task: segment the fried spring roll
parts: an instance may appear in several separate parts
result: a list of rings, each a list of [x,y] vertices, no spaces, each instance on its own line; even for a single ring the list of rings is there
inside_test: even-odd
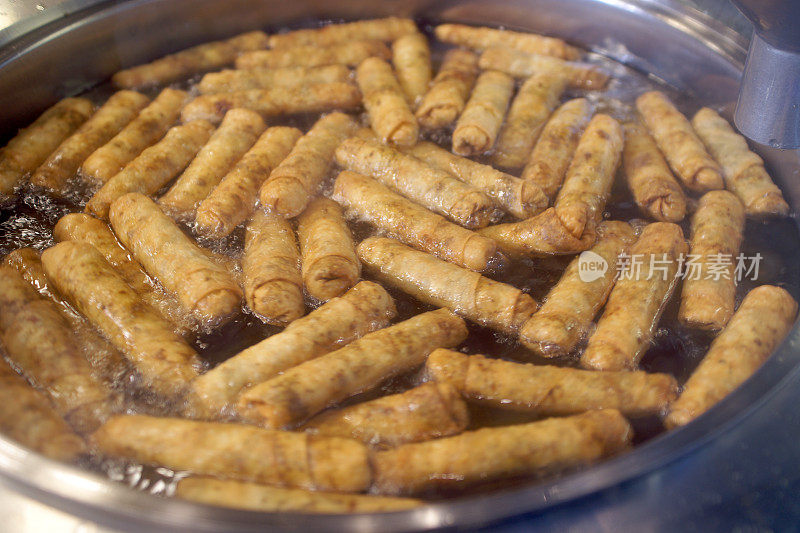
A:
[[[739,197],[749,215],[763,216],[776,215],[786,215],[790,208],[784,199],[780,190],[774,183],[764,167],[764,162],[759,156],[750,150],[744,137],[736,133],[729,123],[714,111],[708,108],[701,108],[692,119],[694,129],[712,155],[721,166],[726,187]]]
[[[111,206],[109,217],[115,233],[125,247],[129,250],[149,275],[158,280],[166,290],[177,297],[185,311],[192,314],[203,323],[214,324],[238,311],[242,295],[241,290],[228,271],[214,260],[188,237],[179,228],[152,200],[138,193],[130,193],[119,198]]]
[[[310,45],[320,47],[326,47],[333,44],[344,43],[360,39],[367,39],[383,41],[393,41],[405,35],[418,32],[415,22],[409,18],[393,17],[388,17],[338,24],[331,24],[320,28],[296,30],[286,33],[271,35],[269,43],[271,48],[280,48],[303,45]]]
[[[369,57],[391,58],[391,51],[383,42],[372,40],[357,40],[333,44],[323,47],[319,47],[315,45],[303,45],[250,52],[241,55],[236,61],[236,69],[244,69],[300,67],[315,67],[331,65],[343,65],[355,67]]]
[[[67,138],[81,126],[93,112],[93,104],[85,98],[67,98],[60,101],[40,115],[30,126],[21,130],[0,151],[0,200],[8,199],[19,185],[23,184],[28,174],[35,171],[59,146]]]
[[[150,63],[140,65],[117,72],[112,77],[112,82],[115,86],[125,88],[139,88],[165,84],[188,77],[201,72],[218,69],[234,62],[237,56],[244,52],[266,48],[268,44],[268,37],[264,32],[254,31],[223,40],[209,42],[167,55]]]
[[[416,143],[419,134],[417,122],[404,95],[403,91],[390,65],[385,61],[376,57],[370,57],[361,62],[356,71],[356,80],[363,96],[364,106],[368,113],[371,126],[380,137],[382,142],[390,143],[400,146],[410,146]]]
[[[465,156],[481,154],[490,150],[494,147],[497,136],[507,111],[514,87],[514,80],[505,74],[494,70],[486,70],[478,77],[471,95],[456,124],[452,140],[452,149],[454,153]]]
[[[734,314],[736,285],[735,259],[742,241],[745,219],[744,207],[735,195],[727,191],[710,191],[701,197],[691,223],[690,255],[691,261],[687,263],[681,294],[681,303],[678,315],[680,322],[689,327],[713,331],[720,331]]]
[[[686,187],[697,192],[724,188],[722,169],[708,153],[687,119],[669,100],[664,94],[658,91],[650,91],[639,96],[636,101],[636,106],[643,121],[655,140],[670,166]]]
[[[454,49],[447,52],[440,67],[429,89],[416,109],[416,117],[420,125],[426,129],[433,130],[441,129],[453,123],[463,111],[468,97],[478,75],[478,58],[474,53],[459,49]]]
[[[634,369],[650,343],[663,310],[670,298],[678,280],[682,255],[689,251],[680,227],[672,223],[656,222],[646,226],[636,243],[631,247],[629,264],[612,290],[595,332],[589,339],[588,344],[579,361],[584,368],[600,370],[619,370]]]
[[[259,189],[269,175],[288,155],[303,133],[295,127],[275,126],[266,130],[251,148],[203,201],[198,206],[195,218],[195,231],[204,236],[220,239],[230,234],[234,228],[249,218],[254,211]]]
[[[254,89],[267,89],[271,87],[301,87],[305,85],[321,83],[348,82],[350,78],[350,70],[344,65],[337,64],[317,67],[294,67],[260,68],[241,70],[226,70],[205,74],[197,86],[200,94],[208,94],[232,92]]]
[[[419,443],[409,444],[373,454],[374,487],[380,494],[402,494],[423,493],[439,487],[465,486],[479,482],[521,475],[557,471],[593,463],[602,458],[620,452],[630,445],[632,434],[631,426],[617,410],[606,409],[563,418],[551,418],[531,423],[471,431],[455,436]]]
[[[393,192],[373,179],[348,171],[342,171],[334,183],[333,198],[345,207],[349,216],[367,221],[388,232],[407,244],[435,255],[445,260],[475,271],[485,271],[493,269],[502,261],[497,245],[490,239],[461,227]]]
[[[189,96],[187,92],[168,88],[161,91],[158,96],[118,133],[108,142],[95,150],[82,164],[80,171],[83,176],[100,186],[108,181],[139,155],[143,150],[159,141],[178,117]]]
[[[572,88],[588,90],[600,90],[605,87],[610,76],[600,68],[592,64],[568,61],[558,58],[544,55],[527,53],[512,48],[500,47],[490,47],[481,53],[479,60],[479,67],[485,69],[494,69],[517,78],[527,78],[537,73],[548,72],[552,75],[562,76],[566,78],[568,85]]]
[[[577,59],[580,55],[580,51],[576,48],[569,45],[561,39],[539,35],[534,33],[525,33],[485,27],[474,27],[458,24],[442,24],[435,27],[435,35],[440,41],[481,51],[495,46],[509,48],[533,54],[547,55],[564,59]]]
[[[587,99],[579,98],[568,101],[555,110],[545,125],[522,172],[521,178],[532,182],[539,186],[549,199],[553,199],[561,186],[580,139],[592,115],[592,107]]]
[[[92,435],[92,441],[99,451],[108,456],[124,458],[140,463],[158,465],[202,475],[209,475],[281,486],[349,492],[360,492],[368,488],[371,478],[367,448],[361,443],[352,439],[334,438],[315,438],[303,433],[267,430],[247,425],[193,421],[176,418],[162,418],[140,415],[115,416]]]
[[[755,373],[789,332],[797,314],[797,303],[786,290],[775,286],[764,285],[751,290],[725,328],[713,342],[708,352],[684,386],[682,394],[671,406],[670,412],[664,422],[669,429],[687,424],[711,408]]]
[[[282,428],[301,421],[350,396],[372,388],[389,378],[411,370],[423,363],[428,354],[437,347],[454,347],[467,337],[464,321],[444,308],[421,314],[387,328],[370,333],[338,350],[300,364],[269,380],[252,387],[240,396],[237,406],[238,414],[251,423],[270,428]]]
[[[422,33],[412,33],[399,38],[392,44],[393,62],[398,80],[409,103],[414,108],[428,89],[432,75],[430,51],[427,39]]]
[[[69,305],[48,280],[41,262],[39,251],[33,248],[26,247],[14,250],[8,253],[4,258],[3,263],[16,269],[23,279],[41,295],[59,306],[60,310],[67,310]]]

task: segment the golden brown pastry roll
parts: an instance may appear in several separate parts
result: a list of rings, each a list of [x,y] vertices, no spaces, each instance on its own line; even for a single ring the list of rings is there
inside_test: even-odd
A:
[[[114,176],[145,149],[160,140],[176,120],[189,97],[188,92],[166,88],[128,124],[108,142],[95,150],[82,164],[80,170],[81,175],[98,185],[102,185]]]
[[[572,160],[579,141],[592,115],[592,107],[587,99],[579,98],[568,101],[555,110],[545,125],[536,142],[522,173],[521,178],[532,182],[539,186],[549,199],[553,199],[563,183],[568,167]]]
[[[423,493],[437,488],[458,487],[508,477],[545,472],[550,473],[592,463],[604,457],[620,452],[630,445],[633,432],[629,424],[617,410],[606,409],[563,418],[552,418],[525,424],[480,429],[455,436],[419,443],[408,444],[373,454],[374,488],[380,494],[400,494]]]
[[[490,239],[457,225],[395,193],[383,185],[372,179],[353,172],[344,171],[339,174],[334,184],[333,198],[344,206],[349,216],[360,220],[364,220],[391,234],[405,243],[435,255],[445,260],[475,271],[484,271],[494,269],[502,261],[497,245]]]
[[[134,91],[124,90],[115,93],[74,133],[62,142],[43,164],[38,167],[31,177],[31,182],[35,185],[45,188],[58,195],[63,194],[69,180],[75,176],[82,163],[98,148],[105,144],[128,124],[150,101],[147,97]]]
[[[351,117],[342,113],[332,113],[319,119],[303,137],[299,139],[289,154],[271,173],[259,191],[260,202],[267,211],[289,218],[299,215],[306,207],[309,201],[318,191],[320,185],[333,165],[334,152],[339,144],[355,132],[357,125]]]
[[[237,70],[231,69],[205,74],[197,85],[200,94],[208,94],[232,92],[254,89],[267,89],[274,86],[279,87],[300,87],[306,85],[321,83],[348,82],[350,78],[350,70],[344,65],[336,64],[316,67],[294,67],[260,68]]]
[[[411,370],[423,363],[428,354],[435,348],[456,346],[467,337],[464,321],[444,308],[418,315],[392,326],[368,334],[340,349],[286,370],[282,374],[246,390],[239,398],[237,408],[239,416],[252,423],[265,427],[278,429],[300,422],[353,395],[375,387],[389,378]]]
[[[180,229],[152,200],[138,193],[130,193],[119,198],[111,206],[109,218],[115,233],[122,243],[153,278],[157,279],[166,290],[177,297],[183,308],[205,324],[214,324],[236,312],[239,308],[242,297],[241,290],[226,268],[213,260]]]
[[[269,175],[289,153],[303,133],[295,127],[276,126],[266,130],[247,153],[240,159],[208,196],[199,204],[195,217],[195,231],[204,236],[220,239],[230,234],[234,228],[249,218],[254,211],[259,189]]]
[[[403,91],[390,65],[385,61],[376,57],[370,57],[361,62],[356,71],[356,79],[364,100],[364,106],[368,113],[371,126],[379,136],[383,142],[394,144],[400,146],[410,146],[416,143],[419,134],[417,122],[404,95]]]
[[[398,80],[409,103],[413,109],[428,90],[432,75],[430,51],[427,39],[422,33],[412,33],[396,39],[392,46],[392,60]]]
[[[650,343],[663,310],[669,300],[678,281],[682,257],[689,251],[680,227],[672,223],[656,222],[646,226],[630,251],[630,261],[613,288],[594,334],[589,337],[588,344],[580,360],[582,367],[599,370],[623,370],[635,368]]]
[[[699,192],[724,188],[722,169],[708,153],[689,122],[664,94],[658,91],[650,91],[639,96],[636,101],[636,106],[642,119],[675,173],[687,188]]]
[[[453,123],[462,112],[478,74],[478,57],[470,51],[458,49],[446,51],[441,65],[427,92],[418,106],[415,115],[420,125],[424,128],[431,130],[441,129]]]
[[[481,53],[479,60],[479,66],[483,69],[493,69],[517,78],[526,78],[538,73],[547,72],[554,76],[562,76],[566,78],[569,86],[573,88],[588,90],[599,90],[605,88],[610,75],[597,66],[586,63],[573,62],[550,56],[528,53],[511,48],[494,46],[488,48]]]
[[[268,37],[264,32],[254,31],[223,40],[209,42],[167,55],[152,62],[119,71],[112,76],[112,82],[116,87],[129,88],[147,87],[165,84],[188,77],[200,72],[218,69],[234,62],[237,56],[244,52],[266,48],[268,44]]]
[[[477,50],[482,50],[496,46],[510,48],[532,54],[539,54],[568,59],[576,59],[581,54],[578,49],[569,45],[561,39],[525,32],[518,32],[485,27],[473,27],[460,24],[440,24],[434,29],[436,38],[444,42]]]
[[[749,215],[763,216],[776,215],[786,215],[790,208],[784,199],[780,190],[774,183],[764,167],[764,162],[759,156],[750,150],[744,137],[736,133],[729,123],[714,111],[708,108],[701,108],[692,119],[694,129],[712,155],[721,166],[726,187],[739,197]]]
[[[505,117],[514,87],[514,82],[512,78],[501,72],[494,70],[486,70],[478,77],[471,95],[456,123],[452,141],[452,151],[457,154],[465,156],[476,155],[489,151],[493,148],[502,123]]]
[[[177,418],[161,418],[142,415],[125,415],[114,417],[92,435],[91,441],[103,455],[131,460],[138,463],[164,466],[174,470],[288,487],[349,492],[360,492],[368,488],[371,478],[367,448],[357,440],[338,438],[316,438],[304,433],[268,430],[239,424],[191,421]]]
[[[407,34],[418,32],[415,22],[409,18],[395,17],[387,17],[337,24],[330,24],[320,28],[295,30],[290,32],[272,35],[269,41],[270,47],[279,48],[302,45],[308,45],[323,47],[338,43],[344,43],[360,39],[369,39],[383,41],[393,41]]]
[[[69,305],[58,292],[53,285],[47,278],[42,265],[39,251],[33,248],[25,247],[10,251],[3,259],[3,264],[13,267],[22,277],[32,287],[41,295],[59,306],[59,310],[68,311]]]
[[[190,163],[212,134],[214,127],[206,120],[197,120],[171,128],[159,142],[145,149],[119,172],[105,183],[92,197],[87,203],[85,208],[88,213],[103,219],[107,219],[110,205],[118,198],[127,193],[136,192],[148,195],[153,194],[170,182]]]
[[[678,317],[681,323],[689,327],[713,331],[720,331],[730,319],[734,312],[736,285],[735,265],[743,235],[745,216],[744,207],[735,195],[727,191],[710,191],[701,197],[691,222],[690,254],[685,267],[686,273],[683,278],[681,301]]]
[[[509,334],[516,334],[521,326],[538,308],[537,301],[514,286],[492,280],[477,273],[439,259],[429,254],[412,249],[393,239],[377,237],[370,237],[360,243],[357,248],[358,255],[367,269],[385,282],[411,295],[422,302],[441,307],[446,307],[470,320],[490,328]]]
[[[81,126],[92,114],[94,107],[90,101],[84,98],[67,98],[60,101],[40,115],[30,126],[21,130],[0,151],[0,200],[7,199],[14,193],[15,188],[23,183],[29,173],[34,172],[58,148],[60,144]]]
[[[374,40],[353,40],[348,42],[336,43],[322,47],[314,45],[302,45],[249,52],[241,55],[236,61],[236,69],[243,69],[299,67],[316,67],[336,64],[355,67],[368,57],[378,57],[386,59],[391,58],[391,50],[382,42]]]
[[[787,291],[777,286],[764,285],[751,290],[745,297],[737,311],[720,334],[713,342],[709,350],[687,382],[680,397],[671,405],[670,412],[664,422],[667,427],[672,428],[687,424],[711,408],[754,374],[789,332],[797,314],[797,303]]]

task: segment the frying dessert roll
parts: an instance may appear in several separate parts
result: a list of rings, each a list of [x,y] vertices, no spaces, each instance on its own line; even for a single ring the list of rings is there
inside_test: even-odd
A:
[[[152,200],[138,193],[130,193],[119,198],[111,206],[109,218],[115,233],[122,243],[133,255],[149,275],[158,280],[166,290],[177,297],[185,311],[192,314],[204,324],[214,324],[231,315],[239,309],[243,293],[228,270],[214,260],[188,237],[180,229]]]
[[[228,39],[210,42],[202,44],[170,54],[149,63],[122,70],[112,76],[112,82],[115,86],[125,88],[139,88],[165,84],[185,78],[201,72],[218,69],[234,62],[237,56],[244,52],[266,48],[268,44],[268,36],[263,32],[259,31],[247,32]]]
[[[255,384],[265,381],[290,368],[340,347],[370,332],[386,326],[396,313],[392,298],[380,285],[367,281],[362,281],[342,296],[330,300],[304,317],[298,318],[282,331],[269,337],[228,359],[193,381],[191,405],[200,416],[217,419],[231,414],[233,402],[241,391]]]
[[[338,438],[315,438],[303,433],[270,430],[238,424],[193,421],[176,418],[163,418],[140,415],[114,416],[92,435],[91,441],[104,455],[132,460],[138,463],[164,466],[171,469],[200,474],[287,487],[348,492],[362,492],[370,485],[371,477],[367,448],[357,440]]]
[[[412,33],[396,39],[392,46],[392,61],[399,82],[409,103],[414,107],[428,90],[432,75],[430,51],[427,39],[422,33]]]
[[[765,168],[763,160],[749,149],[746,139],[735,132],[731,125],[715,111],[704,107],[697,112],[691,121],[694,129],[714,158],[721,166],[726,187],[738,197],[745,207],[747,214],[756,216],[785,215],[789,212],[789,207],[780,190],[773,182]]]
[[[267,129],[213,190],[198,206],[195,217],[195,231],[204,236],[220,239],[232,233],[235,227],[248,219],[254,211],[259,189],[270,174],[286,157],[303,134],[296,127],[276,126]]]
[[[727,191],[710,191],[701,197],[691,222],[690,260],[686,265],[686,274],[682,285],[681,302],[678,317],[681,323],[689,327],[713,331],[720,331],[734,314],[736,285],[735,262],[743,237],[745,218],[744,207],[735,195]]]
[[[378,57],[386,59],[391,58],[391,50],[382,42],[374,40],[354,40],[349,42],[336,43],[323,47],[312,45],[302,45],[249,52],[242,55],[236,60],[236,69],[252,69],[298,67],[316,67],[336,64],[355,67],[368,57]]]
[[[188,500],[218,506],[266,512],[284,512],[323,513],[328,514],[388,512],[410,509],[421,506],[423,502],[417,499],[311,491],[279,487],[207,477],[191,476],[179,480],[175,492],[176,497]]]
[[[198,91],[202,94],[233,92],[254,89],[267,89],[274,86],[281,87],[301,87],[305,85],[321,83],[348,82],[350,78],[350,70],[344,65],[337,64],[317,67],[294,67],[260,68],[238,70],[230,69],[217,72],[211,72],[203,76],[197,86]]]
[[[589,337],[588,344],[580,360],[581,367],[598,370],[625,370],[634,369],[650,343],[663,310],[670,298],[678,280],[682,256],[689,250],[680,227],[672,223],[656,222],[646,226],[630,251],[630,262],[611,292],[594,334]]]
[[[380,137],[382,142],[390,143],[400,146],[411,146],[416,143],[419,134],[417,122],[404,95],[403,91],[390,65],[385,61],[376,57],[370,57],[361,62],[356,71],[356,80],[363,97],[365,107],[369,116],[371,126]]]
[[[159,142],[145,149],[99,189],[86,204],[85,211],[102,219],[107,219],[110,206],[118,198],[127,193],[135,192],[149,195],[153,194],[170,182],[190,163],[212,134],[214,127],[206,120],[197,120],[171,128]]]
[[[514,80],[505,74],[494,70],[486,70],[478,77],[471,95],[457,121],[452,138],[452,151],[457,154],[465,156],[481,154],[493,148],[501,125],[504,119],[514,88]]]
[[[23,183],[29,173],[34,172],[59,146],[67,138],[81,126],[92,114],[94,107],[87,98],[65,98],[48,109],[29,126],[19,131],[0,151],[0,200],[8,199],[17,187]]]
[[[526,78],[541,72],[548,72],[554,76],[562,76],[566,78],[568,86],[575,89],[592,90],[600,90],[605,87],[609,79],[609,75],[597,66],[586,63],[573,62],[550,56],[538,54],[533,54],[506,47],[496,46],[488,48],[481,53],[479,60],[479,66],[484,69],[494,69],[517,78]]]
[[[325,47],[333,44],[347,42],[359,39],[371,39],[383,41],[393,41],[407,34],[418,32],[415,22],[409,18],[393,17],[387,17],[339,24],[330,24],[319,28],[298,30],[272,35],[269,41],[270,47],[275,48],[303,45],[311,45],[321,47]]]
[[[355,132],[357,124],[351,117],[342,113],[332,113],[319,119],[307,133],[298,140],[287,157],[270,173],[269,177],[263,184],[259,192],[259,200],[267,211],[289,218],[299,215],[307,206],[310,198],[314,196],[333,165],[334,152],[339,144]]]
[[[417,315],[392,326],[367,334],[338,350],[307,361],[245,391],[238,400],[237,411],[243,419],[260,426],[277,429],[300,422],[353,395],[375,387],[387,379],[411,370],[422,364],[429,353],[436,348],[456,346],[467,337],[464,321],[444,308]]]
[[[31,177],[31,181],[34,185],[45,188],[51,192],[60,195],[64,193],[68,181],[74,177],[82,163],[97,149],[105,144],[125,127],[150,101],[147,97],[134,91],[124,90],[114,94],[85,122],[71,136],[67,137],[49,157],[36,170]]]
[[[360,264],[356,253],[352,235],[346,223],[341,207],[334,201],[327,198],[317,198],[311,202],[304,212],[298,218],[298,236],[302,260],[302,277],[304,286],[310,295],[317,299],[325,301],[344,293],[357,282],[360,276]]]
[[[10,251],[3,259],[3,264],[13,267],[21,275],[23,279],[41,295],[59,306],[60,310],[68,311],[69,305],[54,288],[52,283],[48,280],[41,262],[39,251],[33,248],[25,247]]]
[[[636,106],[641,117],[673,170],[687,188],[696,192],[701,192],[724,188],[722,169],[708,153],[689,122],[664,94],[658,91],[649,91],[636,98]]]
[[[458,49],[446,51],[442,63],[427,92],[418,106],[415,114],[420,126],[429,130],[435,130],[444,128],[455,122],[463,110],[472,88],[478,75],[478,57],[470,51]]]
[[[231,109],[225,115],[219,126],[213,133],[178,179],[159,200],[159,204],[178,218],[193,215],[198,204],[205,199],[226,174],[254,144],[265,128],[264,120],[255,112],[245,109]]]
[[[478,234],[493,240],[501,250],[512,256],[524,256],[557,255],[572,254],[587,250],[593,245],[596,239],[596,232],[594,227],[588,226],[582,235],[578,238],[568,231],[557,214],[555,208],[549,208],[540,214],[532,218],[517,222],[492,225],[479,230]]]
[[[449,173],[429,166],[420,160],[377,142],[351,137],[339,145],[335,152],[336,162],[342,167],[361,174],[372,176],[411,200],[468,228],[478,228],[487,226],[495,210],[495,204],[476,187],[461,181]]]
[[[627,222],[607,221],[598,226],[598,239],[587,255],[574,258],[564,271],[556,285],[551,288],[542,306],[522,327],[520,333],[520,342],[538,355],[550,358],[564,356],[572,352],[591,329],[593,320],[606,301],[616,280],[622,254],[626,253],[636,237],[632,227]],[[606,269],[591,280],[581,265],[592,259],[598,261],[605,261]]]
[[[507,118],[498,138],[492,161],[499,166],[509,168],[521,168],[526,164],[537,139],[550,115],[557,105],[566,85],[566,78],[549,72],[541,72],[528,77],[520,87],[510,106]]]
[[[555,201],[556,213],[564,226],[572,235],[579,239],[587,227],[591,227],[600,221],[621,158],[623,147],[623,131],[621,126],[616,120],[605,114],[597,114],[590,121],[577,146],[573,160],[569,167],[562,187]]]
[[[354,438],[371,446],[392,447],[411,442],[418,442],[457,434],[465,429],[469,421],[469,415],[467,407],[457,391],[447,383],[425,383],[405,392],[381,397],[373,400],[342,408],[327,411],[311,419],[302,429],[315,435],[346,437]]]
[[[683,388],[682,394],[671,406],[669,415],[665,419],[665,427],[672,428],[687,424],[711,408],[754,374],[789,332],[797,314],[797,303],[787,291],[777,286],[764,285],[751,290],[745,297],[740,306],[721,333],[713,342],[709,350]]]
[[[425,303],[441,307],[446,307],[468,319],[495,330],[510,334],[516,334],[521,326],[538,309],[538,303],[531,297],[513,286],[492,280],[477,273],[439,259],[429,254],[412,249],[393,239],[377,237],[370,237],[360,243],[357,248],[359,257],[367,269],[389,284]]]
[[[561,39],[539,35],[534,33],[527,33],[484,27],[473,27],[460,24],[439,24],[434,30],[436,38],[444,42],[477,50],[483,50],[487,48],[496,46],[509,48],[533,54],[538,54],[558,57],[564,59],[577,59],[581,52]]]
[[[244,256],[242,263],[245,297],[248,307],[267,323],[285,325],[302,316],[305,310],[302,288],[303,282],[300,267],[300,257],[294,232],[290,223],[281,216],[266,214],[259,209],[247,225]]]
[[[480,429],[455,436],[419,443],[408,444],[373,454],[374,487],[380,494],[409,494],[424,493],[439,487],[466,486],[481,482],[534,473],[551,473],[592,463],[602,458],[622,451],[630,445],[632,434],[631,426],[617,410],[607,409],[561,418],[552,418],[525,424]]]
[[[80,170],[81,175],[98,185],[107,182],[140,154],[145,149],[160,140],[180,115],[181,110],[189,98],[189,94],[184,91],[166,88],[130,122],[108,142],[95,150],[82,164]]]
[[[656,220],[664,222],[680,222],[686,215],[686,197],[680,185],[676,180],[654,140],[643,126],[635,123],[626,123],[623,127],[625,140],[622,161],[628,187],[636,203],[642,211]]]
[[[344,206],[348,216],[366,221],[391,234],[407,244],[435,255],[445,260],[475,271],[491,270],[502,262],[497,245],[490,239],[457,225],[392,191],[373,179],[348,171],[342,171],[334,182],[333,198]]]
[[[536,142],[522,173],[521,178],[534,183],[539,186],[549,199],[553,199],[563,183],[565,176],[581,137],[592,115],[592,106],[586,98],[579,98],[568,101],[555,110],[544,126]]]

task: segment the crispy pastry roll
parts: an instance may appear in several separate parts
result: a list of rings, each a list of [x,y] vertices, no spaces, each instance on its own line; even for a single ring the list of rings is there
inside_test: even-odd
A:
[[[29,284],[41,295],[58,305],[60,310],[67,310],[69,305],[58,292],[53,285],[47,278],[46,274],[42,265],[39,251],[33,248],[26,247],[14,250],[8,253],[3,260],[3,264],[13,267],[22,277]]]
[[[264,121],[256,112],[245,109],[231,109],[225,115],[218,128],[213,133],[172,187],[159,200],[159,204],[174,216],[185,218],[193,214],[198,204],[205,199],[233,166],[254,144],[265,128]]]
[[[484,481],[529,474],[558,471],[588,464],[621,451],[629,446],[632,436],[631,426],[617,410],[606,409],[563,418],[552,418],[525,424],[480,429],[455,436],[419,443],[408,444],[388,450],[375,453],[373,457],[374,487],[381,494],[401,494],[422,493],[440,487],[464,486]]]
[[[410,146],[416,143],[419,134],[417,122],[404,95],[403,90],[394,74],[391,66],[385,61],[376,57],[370,57],[361,62],[356,71],[356,79],[364,100],[364,106],[368,113],[371,126],[384,142],[400,146]]]
[[[237,56],[244,52],[266,48],[268,44],[268,37],[264,32],[254,31],[223,40],[209,42],[167,55],[152,62],[119,71],[112,76],[112,82],[115,86],[125,88],[139,88],[165,84],[188,77],[201,72],[218,69],[234,62]]]
[[[507,111],[514,87],[514,80],[505,74],[494,70],[486,70],[478,77],[471,95],[456,123],[452,141],[452,149],[454,153],[465,156],[481,154],[490,150],[494,147],[497,136]]]
[[[597,114],[590,121],[577,146],[573,160],[568,169],[564,183],[555,201],[555,211],[564,226],[577,239],[589,228],[600,221],[621,158],[624,140],[622,127],[616,120],[605,114]]]
[[[572,160],[579,141],[592,115],[592,106],[586,98],[579,98],[568,101],[555,110],[543,128],[536,142],[522,173],[521,178],[532,182],[539,186],[549,199],[553,199],[563,183],[568,167]]]
[[[302,45],[308,45],[323,47],[338,43],[346,43],[354,40],[365,39],[384,41],[393,41],[407,34],[418,32],[415,22],[409,18],[393,17],[387,17],[339,24],[331,24],[320,28],[296,30],[286,33],[271,35],[269,43],[272,48],[279,48]]]
[[[479,67],[485,69],[494,69],[516,78],[526,78],[538,73],[547,72],[551,75],[564,77],[571,88],[590,90],[599,90],[605,87],[610,76],[597,66],[586,63],[573,62],[545,55],[526,53],[512,48],[500,47],[490,47],[481,53],[479,60]]]
[[[100,452],[108,456],[125,458],[139,463],[157,465],[202,475],[209,475],[273,485],[319,490],[354,492],[364,491],[370,485],[371,477],[367,447],[353,439],[313,437],[305,433],[275,431],[239,424],[193,421],[176,418],[161,418],[142,415],[114,416],[91,436],[92,442]]]
[[[145,149],[160,140],[176,120],[189,97],[188,92],[166,88],[130,122],[108,142],[95,150],[82,164],[80,171],[82,175],[96,184],[101,185],[113,177]]]
[[[152,200],[138,193],[130,193],[119,198],[112,204],[109,217],[115,233],[122,243],[153,278],[157,279],[166,290],[176,296],[184,309],[206,324],[213,324],[231,315],[238,310],[242,296],[241,290],[227,269],[214,260],[188,237],[181,230]]]
[[[372,176],[411,200],[468,228],[479,228],[488,225],[495,210],[495,203],[481,192],[477,187],[461,181],[451,174],[428,165],[421,160],[374,141],[365,140],[357,137],[351,137],[339,145],[335,152],[336,162],[342,167],[361,174]]]
[[[375,387],[389,378],[411,370],[423,363],[428,354],[435,348],[456,346],[467,337],[467,330],[463,320],[444,308],[418,315],[387,328],[370,333],[338,350],[305,362],[247,390],[240,396],[237,407],[240,416],[254,424],[275,429],[298,423],[355,394]]]
[[[740,201],[744,204],[747,214],[759,216],[770,215],[786,215],[790,209],[785,201],[779,188],[775,185],[764,167],[764,162],[759,156],[750,150],[744,137],[736,133],[729,123],[714,111],[708,108],[702,108],[693,117],[692,124],[696,132],[710,152],[721,166],[727,188],[739,197]]]
[[[260,68],[237,70],[230,69],[206,74],[196,86],[201,94],[208,94],[232,92],[254,89],[266,89],[274,86],[281,87],[301,87],[305,85],[321,83],[348,82],[350,78],[350,70],[344,65],[337,64],[315,67],[294,67]]]
[[[357,251],[366,268],[384,281],[421,301],[435,306],[446,307],[470,320],[499,331],[510,334],[516,334],[521,326],[538,308],[537,302],[531,297],[515,287],[485,277],[477,273],[439,259],[429,254],[412,249],[393,239],[377,237],[371,237],[358,244]]]
[[[412,33],[399,38],[392,45],[393,56],[392,60],[398,80],[409,103],[414,107],[428,90],[432,75],[430,51],[427,39],[422,33]]]
[[[90,116],[94,109],[92,103],[84,98],[65,98],[47,110],[29,126],[21,130],[0,151],[0,200],[10,197],[17,186],[22,184],[28,174],[35,171],[59,146],[67,138],[81,126]]]
[[[267,128],[253,146],[225,176],[209,195],[198,206],[195,218],[195,231],[204,236],[220,239],[230,234],[236,226],[247,220],[254,211],[259,189],[269,175],[287,156],[302,134],[297,128],[282,126]]]
[[[478,57],[470,51],[458,49],[454,49],[446,52],[442,63],[433,81],[416,110],[416,118],[422,127],[431,130],[441,129],[453,123],[462,112],[478,74]]]
[[[232,357],[196,379],[192,384],[192,405],[200,416],[217,418],[229,415],[233,407],[232,403],[243,389],[267,380],[290,368],[331,351],[368,333],[386,326],[395,315],[395,308],[391,297],[380,285],[363,280],[342,296],[330,300],[307,315],[296,320],[281,332],[271,336]]]
[[[627,222],[607,221],[598,226],[598,240],[589,252],[572,260],[565,270],[557,284],[550,290],[540,310],[523,325],[520,332],[520,341],[528,348],[538,355],[546,357],[561,357],[571,353],[587,334],[597,313],[604,304],[616,280],[621,254],[625,253],[636,239],[633,229]],[[607,268],[603,272],[585,270],[590,261],[605,262]]]
[[[656,220],[664,222],[680,222],[686,215],[686,197],[681,187],[673,175],[666,161],[659,150],[657,145],[644,127],[635,123],[628,123],[623,126],[624,132],[623,167],[628,186],[636,203],[642,211]]]
[[[206,120],[197,120],[171,128],[159,142],[145,149],[119,172],[105,183],[92,197],[87,203],[85,208],[88,213],[103,219],[107,219],[110,206],[117,198],[131,192],[136,192],[148,195],[153,194],[170,182],[190,163],[212,134],[214,127]]]
[[[440,41],[481,51],[496,46],[509,48],[532,54],[546,55],[566,59],[577,59],[580,55],[580,51],[558,38],[548,37],[532,33],[527,33],[484,27],[474,27],[458,24],[442,24],[435,27],[435,35]]]
[[[636,243],[631,248],[629,262],[610,294],[604,311],[598,322],[596,331],[589,338],[588,344],[579,361],[584,368],[600,370],[623,370],[635,368],[649,345],[663,310],[670,298],[678,279],[682,255],[689,251],[680,227],[672,223],[656,222],[645,227]]]
[[[465,429],[469,421],[468,410],[458,391],[446,383],[426,383],[402,393],[386,396],[343,408],[327,411],[311,419],[303,428],[312,434],[326,436],[351,437],[373,446],[392,447],[411,442],[418,442],[457,434]]]
[[[636,101],[636,106],[645,124],[657,143],[672,169],[688,189],[698,192],[724,188],[722,169],[708,153],[687,119],[669,100],[664,94],[658,91],[650,91],[639,96]]]
[[[681,301],[678,318],[685,326],[712,331],[720,331],[734,314],[736,285],[735,269],[736,259],[743,237],[745,218],[744,207],[735,195],[727,191],[710,191],[701,197],[691,223],[690,260],[687,264],[682,288]]]
[[[405,243],[435,255],[445,260],[475,271],[484,271],[493,269],[502,261],[497,245],[490,239],[461,227],[393,192],[386,187],[374,180],[353,172],[343,171],[339,175],[334,184],[333,198],[344,206],[349,216],[360,220],[364,220],[393,235]]]
[[[680,397],[671,405],[670,412],[665,421],[665,426],[671,428],[687,424],[711,408],[755,373],[789,332],[797,314],[797,303],[787,291],[779,287],[764,285],[751,290],[725,328],[713,342],[708,352],[687,382]]]
[[[63,194],[69,180],[75,176],[81,164],[97,149],[105,144],[125,127],[150,101],[147,97],[134,91],[124,90],[114,94],[74,133],[62,142],[58,147],[32,175],[31,182],[56,194]]]
[[[273,170],[259,191],[260,203],[270,212],[289,218],[299,215],[307,206],[310,199],[316,194],[320,185],[332,167],[336,147],[355,132],[357,125],[351,117],[342,113],[332,113],[319,119],[309,131],[297,141],[289,155]]]
[[[355,67],[368,57],[378,57],[386,59],[391,58],[391,50],[382,42],[374,40],[354,40],[349,42],[336,43],[323,47],[312,45],[304,45],[276,48],[245,53],[236,60],[236,69],[252,69],[298,67],[316,67],[330,65],[343,65]]]

